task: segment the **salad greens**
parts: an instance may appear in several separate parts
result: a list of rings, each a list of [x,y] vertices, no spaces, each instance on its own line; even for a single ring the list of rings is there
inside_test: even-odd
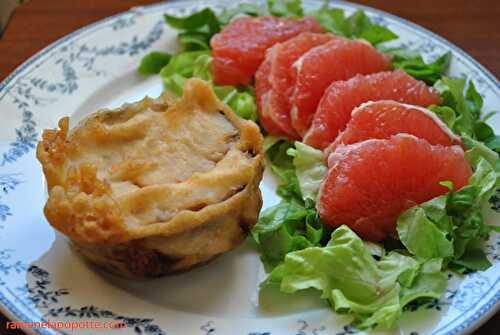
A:
[[[402,69],[416,79],[421,80],[429,84],[433,84],[441,78],[448,70],[451,59],[451,52],[446,52],[431,63],[426,63],[421,55],[413,51],[403,48],[382,48],[380,50],[392,56],[392,63],[395,69]]]
[[[323,224],[316,209],[316,200],[320,185],[327,171],[322,152],[300,142],[293,142],[283,138],[266,136],[263,146],[269,166],[281,181],[276,193],[282,198],[280,203],[263,211],[251,233],[261,255],[262,261],[270,276],[260,285],[275,288],[287,293],[313,288],[321,292],[321,298],[326,299],[335,312],[353,314],[357,328],[391,327],[408,304],[414,304],[432,298],[439,298],[447,286],[446,269],[462,273],[486,269],[491,265],[481,247],[491,231],[500,229],[485,223],[482,210],[489,201],[495,211],[500,211],[500,159],[500,138],[486,122],[494,113],[482,114],[483,100],[473,83],[462,78],[446,77],[452,55],[449,51],[428,64],[420,54],[403,47],[386,46],[399,37],[387,27],[374,23],[361,9],[347,16],[343,9],[330,7],[327,2],[317,10],[308,12],[301,8],[301,0],[268,0],[265,8],[252,3],[243,3],[215,14],[209,7],[185,17],[165,16],[166,23],[179,31],[178,39],[183,51],[173,55],[162,52],[152,52],[143,58],[138,70],[142,75],[159,74],[166,89],[180,97],[186,78],[197,77],[212,83],[210,45],[210,38],[238,15],[269,15],[295,17],[311,15],[329,32],[349,38],[362,38],[391,56],[394,68],[402,69],[415,78],[435,86],[442,98],[442,103],[428,107],[459,136],[467,150],[465,155],[474,172],[467,185],[457,191],[451,182],[443,180],[441,184],[449,188],[451,192],[408,209],[401,214],[397,222],[397,239],[389,239],[382,244],[362,241],[347,225],[336,228]],[[241,87],[213,85],[215,93],[239,115],[245,119],[258,120],[253,86]]]
[[[304,14],[301,4],[301,0],[267,0],[268,10],[270,15],[279,16],[302,17]]]
[[[322,224],[315,208],[314,201],[319,188],[319,182],[326,171],[326,167],[317,150],[302,143],[273,138],[266,143],[267,157],[271,167],[282,180],[277,193],[283,198],[280,203],[263,211],[251,234],[257,244],[266,270],[270,272],[269,277],[261,285],[278,288],[286,294],[309,288],[318,289],[336,312],[353,314],[357,328],[391,327],[400,315],[406,305],[420,300],[440,297],[447,287],[446,268],[460,273],[487,269],[491,265],[481,247],[491,231],[499,228],[483,223],[482,206],[500,184],[500,178],[495,168],[499,156],[484,145],[474,147],[466,151],[466,157],[475,171],[468,185],[455,191],[451,182],[443,181],[443,185],[451,188],[449,193],[413,207],[402,213],[397,222],[397,234],[402,243],[401,248],[387,252],[377,244],[364,242],[346,226],[338,227],[331,233],[332,228]]]
[[[140,65],[138,69],[139,73],[145,75],[156,74],[160,73],[161,69],[166,66],[169,62],[171,58],[170,54],[163,52],[155,51],[148,54],[142,58]]]
[[[433,85],[440,93],[444,103],[439,107],[431,106],[431,110],[437,111],[439,117],[442,112],[443,108],[447,109],[447,122],[451,122],[451,128],[455,133],[465,137],[465,144],[469,147],[477,146],[468,139],[472,139],[483,143],[492,150],[499,151],[498,138],[494,133],[493,129],[486,123],[487,119],[496,113],[492,111],[485,116],[482,115],[483,100],[481,96],[477,91],[472,81],[467,82],[462,78],[449,78],[444,76]]]
[[[406,304],[418,298],[438,298],[447,286],[447,277],[441,270],[440,260],[418,261],[411,257],[392,251],[384,255],[377,260],[359,237],[345,225],[333,230],[330,241],[323,247],[309,247],[302,250],[290,252],[285,257],[284,262],[273,270],[268,278],[262,285],[277,285],[282,292],[290,293],[310,288],[322,291],[321,298],[326,299],[336,312],[354,314],[356,326],[360,329],[378,326],[386,328],[393,326]]]
[[[316,199],[320,185],[327,172],[327,168],[324,163],[323,151],[316,149],[301,142],[295,142],[295,149],[292,148],[287,151],[288,155],[293,156],[293,163],[297,177],[300,189],[304,199]]]
[[[366,14],[362,10],[358,10],[351,15],[346,17],[344,10],[337,8],[332,8],[328,6],[328,2],[325,2],[324,5],[317,10],[311,13],[326,30],[340,36],[351,38],[359,38],[364,39],[374,45],[393,40],[399,38],[396,34],[384,26],[372,23]]]
[[[173,28],[180,30],[178,37],[180,43],[186,51],[199,50],[208,50],[210,38],[215,34],[220,31],[221,25],[215,13],[210,8],[206,8],[202,10],[185,17],[176,17],[171,15],[165,14],[165,21]]]
[[[198,50],[194,51],[186,51],[170,56],[167,63],[158,71],[156,52],[149,54],[145,56],[139,68],[139,73],[148,74],[153,72],[152,68],[157,71],[162,79],[164,87],[171,92],[178,96],[182,95],[185,80],[192,77],[196,77],[207,81],[212,82],[212,76],[210,67],[212,59],[209,50]],[[257,111],[252,87],[214,86],[214,90],[218,97],[228,105],[240,116],[246,119],[257,120]]]
[[[453,270],[462,273],[468,271],[485,270],[491,265],[483,251],[482,244],[487,238],[492,228],[484,223],[482,215],[482,206],[499,185],[499,177],[493,165],[479,153],[473,153],[473,149],[468,151],[466,155],[475,171],[468,185],[458,190],[454,190],[452,183],[444,183],[451,188],[451,192],[409,209],[400,216],[397,223],[398,236],[409,252],[420,259],[427,259],[440,258]]]
[[[269,271],[282,262],[287,254],[293,251],[300,250],[315,246],[321,246],[324,239],[328,236],[327,232],[332,231],[328,227],[322,224],[312,201],[301,203],[292,199],[293,200],[282,200],[278,205],[268,208],[262,212],[258,223],[252,230],[252,235],[258,246],[261,253],[261,259],[267,271]]]

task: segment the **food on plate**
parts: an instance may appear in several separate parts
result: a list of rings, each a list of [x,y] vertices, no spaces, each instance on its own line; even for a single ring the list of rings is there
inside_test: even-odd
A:
[[[440,144],[444,146],[450,146],[456,144],[461,144],[460,138],[452,132],[444,122],[433,112],[423,107],[405,104],[390,100],[380,100],[378,101],[365,103],[353,110],[351,118],[344,131],[341,132],[335,140],[325,151],[326,157],[340,145],[347,145],[371,139],[386,139],[399,133],[407,133],[426,140],[431,144]]]
[[[255,75],[255,95],[256,105],[258,112],[260,124],[264,127],[267,132],[271,134],[283,134],[283,131],[277,123],[271,118],[268,97],[270,91],[271,93],[272,87],[269,78],[272,62],[271,63],[272,56],[269,56],[274,53],[275,49],[272,47],[267,51],[267,55],[266,57],[259,67]]]
[[[333,311],[351,315],[355,329],[392,328],[410,302],[419,305],[441,297],[448,287],[447,270],[459,273],[487,270],[491,265],[484,247],[491,231],[498,230],[484,213],[488,201],[499,202],[491,196],[500,186],[497,169],[500,149],[498,137],[486,122],[492,114],[483,109],[483,98],[472,82],[464,78],[450,78],[448,72],[452,53],[448,51],[432,60],[401,43],[383,44],[399,37],[387,27],[373,22],[361,9],[346,16],[343,10],[325,4],[316,10],[302,9],[299,1],[272,1],[266,6],[245,4],[216,13],[207,8],[186,17],[165,16],[167,23],[179,31],[178,38],[183,50],[170,57],[163,57],[163,69],[154,62],[158,55],[144,56],[142,67],[161,74],[165,89],[179,96],[186,78],[197,77],[210,82],[218,96],[243,118],[256,120],[268,136],[263,141],[267,165],[277,177],[280,202],[263,210],[251,232],[268,276],[261,284],[263,296],[271,288],[290,293],[311,288],[319,290]]]
[[[424,82],[416,80],[401,70],[365,75],[358,75],[346,81],[337,81],[330,85],[323,96],[314,115],[311,126],[304,137],[304,143],[322,149],[329,145],[345,127],[351,116],[352,110],[364,102],[382,100],[392,100],[425,107],[440,103],[441,99],[437,90],[427,86]]]
[[[305,31],[318,32],[323,32],[323,29],[314,18],[310,17],[300,18],[286,18],[270,16],[263,16],[259,17],[243,17],[237,18],[224,27],[220,33],[216,34],[211,38],[210,43],[213,59],[212,66],[212,70],[214,77],[214,82],[219,85],[235,85],[239,84],[244,85],[249,84],[251,80],[265,56],[266,50],[276,43],[284,41]]]
[[[69,131],[68,118],[60,119],[58,130],[45,130],[37,149],[37,156],[41,163],[47,180],[49,195],[44,211],[49,223],[72,240],[77,250],[90,261],[115,273],[126,276],[157,276],[182,271],[207,262],[241,243],[257,220],[262,203],[259,187],[263,168],[261,149],[262,137],[255,123],[239,118],[215,96],[209,84],[198,79],[191,79],[186,82],[183,97],[171,102],[166,94],[157,99],[146,98],[133,104],[126,104],[116,110],[101,110],[91,115]]]
[[[386,139],[372,139],[349,145],[339,146],[328,157],[329,170],[320,189],[317,206],[320,216],[326,223],[337,226],[346,224],[361,237],[373,241],[380,241],[390,234],[395,234],[396,222],[398,217],[404,210],[448,192],[448,187],[439,184],[443,181],[451,181],[457,190],[467,184],[472,172],[470,165],[465,159],[463,149],[459,146],[433,145],[426,141],[407,134],[399,134]]]
[[[368,74],[387,70],[391,68],[391,62],[390,57],[380,52],[368,43],[360,40],[351,40],[343,38],[336,38],[331,41],[311,49],[303,55],[293,64],[292,71],[296,72],[293,92],[291,96],[291,117],[294,128],[302,137],[309,127],[318,104],[326,89],[332,82],[349,79],[357,74]]]
[[[259,109],[263,126],[271,135],[284,135],[294,139],[300,138],[292,126],[290,114],[291,105],[289,99],[293,89],[294,78],[295,72],[290,70],[296,60],[309,50],[317,46],[325,43],[336,37],[332,34],[324,33],[324,34],[304,32],[281,43],[276,44],[267,52],[265,60],[261,65],[255,77],[256,94],[256,98],[259,102],[260,107]]]

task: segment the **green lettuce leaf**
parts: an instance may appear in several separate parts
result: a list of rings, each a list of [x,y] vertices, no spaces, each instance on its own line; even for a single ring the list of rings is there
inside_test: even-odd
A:
[[[412,254],[424,259],[452,257],[453,253],[453,243],[447,238],[448,232],[441,229],[427,217],[424,209],[418,205],[406,211],[399,217],[397,227],[398,236],[405,246]]]
[[[195,58],[195,59],[193,63],[193,76],[207,81],[212,81],[212,77],[211,66],[212,58],[210,55],[202,53],[202,54]]]
[[[183,47],[184,51],[203,50],[209,50],[209,41],[213,35],[220,31],[221,25],[215,13],[209,8],[205,8],[188,16],[182,17],[177,17],[172,15],[166,14],[164,16],[166,23],[172,27],[180,31],[178,37],[179,42]]]
[[[153,51],[143,57],[141,60],[138,70],[139,73],[145,75],[157,74],[160,73],[161,69],[168,64],[172,56],[168,53]]]
[[[262,285],[278,285],[282,292],[291,293],[310,288],[322,291],[321,297],[328,300],[335,312],[352,314],[355,318],[357,328],[361,329],[375,327],[388,328],[392,327],[402,311],[402,307],[413,300],[428,296],[439,297],[446,287],[446,278],[439,274],[441,270],[440,266],[431,266],[420,263],[411,257],[392,251],[377,261],[372,255],[361,239],[346,226],[341,226],[332,233],[331,239],[325,247],[309,247],[301,250],[288,253],[285,257],[284,263],[276,267]]]
[[[177,37],[179,42],[182,46],[184,51],[208,50],[210,49],[209,44],[210,37],[208,33],[198,32],[189,32],[185,32],[179,33]]]
[[[301,5],[301,0],[267,0],[267,4],[268,10],[271,15],[278,16],[301,17],[304,15]]]
[[[500,152],[500,136],[496,135],[491,138],[487,140],[486,139],[486,144],[488,147],[489,148],[497,152]]]
[[[254,94],[250,87],[241,88],[237,88],[232,86],[215,86],[214,90],[218,97],[225,103],[231,107],[236,114],[245,119],[256,121],[258,117],[256,103]]]
[[[163,85],[166,90],[169,91],[173,93],[177,96],[182,96],[183,92],[184,85],[187,78],[181,75],[175,73],[171,75],[163,77]]]
[[[314,246],[319,246],[323,240],[327,230],[321,222],[317,213],[314,208],[314,203],[301,204],[293,200],[284,200],[277,205],[266,209],[261,214],[258,222],[251,233],[258,246],[261,255],[261,259],[267,271],[271,271],[273,268],[282,263],[286,255],[290,252]]]
[[[299,203],[303,203],[303,198],[293,162],[293,157],[288,154],[288,149],[294,149],[294,143],[287,140],[280,140],[270,147],[266,152],[266,156],[274,173],[281,179],[281,183],[278,188],[277,193],[279,195],[284,199],[290,200],[291,199]]]
[[[184,84],[186,79],[194,76],[195,70],[200,65],[195,65],[199,57],[210,57],[208,51],[191,51],[177,54],[172,56],[169,61],[168,64],[161,69],[160,74],[165,88],[178,96],[182,96]]]
[[[446,52],[431,63],[426,63],[422,57],[422,56],[417,53],[406,48],[379,48],[384,52],[392,55],[392,63],[395,69],[402,69],[416,79],[424,81],[429,84],[433,84],[440,79],[448,70],[451,58],[451,52]]]
[[[267,209],[261,213],[258,223],[252,230],[252,234],[259,247],[262,261],[268,271],[275,267],[283,261],[286,254],[290,252],[314,246],[326,245],[332,227],[323,225],[315,208],[315,199],[322,177],[326,171],[326,167],[323,162],[322,152],[299,142],[293,142],[277,137],[267,136],[264,141],[264,148],[269,165],[276,175],[280,178],[281,182],[277,192],[283,200],[277,205]]]
[[[446,118],[453,118],[454,121],[451,129],[456,133],[462,136],[466,145],[470,148],[476,146],[468,144],[475,144],[471,140],[482,142],[491,149],[497,151],[500,143],[492,128],[485,121],[496,112],[491,112],[484,116],[482,114],[483,100],[481,96],[477,91],[472,80],[467,83],[465,79],[461,78],[451,78],[443,77],[433,85],[440,91],[443,102],[439,110],[441,112],[446,108]],[[454,113],[454,118],[450,114],[450,108]],[[437,113],[439,116],[443,113]]]
[[[199,56],[208,56],[211,54],[207,51],[192,51],[188,52],[184,52],[173,55],[170,59],[169,63],[161,69],[160,76],[164,79],[175,74],[188,78],[192,77],[194,74],[194,65]]]
[[[434,87],[439,91],[443,100],[443,104],[441,105],[447,106],[455,111],[456,115],[456,120],[453,129],[454,132],[461,135],[463,134],[474,137],[474,125],[479,116],[474,113],[468,106],[464,95],[464,91],[466,83],[466,79],[455,79],[444,77],[435,83]]]
[[[219,22],[223,26],[229,23],[234,16],[241,14],[252,16],[256,16],[269,15],[268,11],[257,4],[251,3],[241,3],[236,6],[232,7],[225,8],[218,16]]]
[[[164,16],[165,20],[170,26],[179,30],[193,31],[206,30],[215,33],[220,31],[220,26],[217,17],[213,11],[209,8],[205,8],[188,16],[182,17],[177,17],[172,15],[166,14]]]
[[[419,301],[419,300],[431,298],[438,299],[446,289],[448,285],[447,275],[442,271],[443,265],[442,259],[431,259],[421,264],[419,271],[410,285],[403,285],[400,294],[400,303],[402,308],[413,302],[415,303]]]
[[[437,259],[444,259],[450,268],[458,272],[485,270],[491,265],[482,248],[484,241],[488,239],[492,227],[484,224],[482,206],[498,187],[500,179],[496,168],[498,161],[498,157],[491,157],[497,154],[484,146],[477,146],[466,152],[466,157],[474,170],[467,186],[455,191],[451,182],[445,182],[441,183],[452,190],[447,194],[411,208],[401,214],[397,222],[397,232],[401,241],[412,255],[424,260]]]
[[[434,85],[440,92],[443,102],[441,106],[430,106],[430,109],[434,111],[454,132],[460,135],[465,146],[472,150],[466,154],[470,157],[474,156],[476,157],[481,156],[487,160],[494,166],[498,163],[498,152],[500,152],[500,137],[495,134],[493,129],[485,122],[497,112],[490,112],[482,116],[483,99],[476,89],[475,84],[471,81],[467,82],[462,78],[451,78],[443,77]]]
[[[359,38],[364,39],[374,45],[377,45],[387,41],[393,40],[398,38],[398,36],[388,28],[381,25],[372,23],[367,15],[362,10],[358,10],[349,16],[345,16],[344,10],[337,8],[332,8],[328,6],[328,2],[325,2],[323,6],[310,14],[314,16],[323,27],[327,31],[334,33],[338,35],[350,38]]]
[[[434,112],[450,129],[453,129],[456,120],[456,116],[455,111],[451,108],[447,106],[432,105],[428,107],[428,109]]]
[[[178,96],[182,95],[184,85],[186,78],[196,77],[207,81],[212,82],[211,64],[212,58],[209,51],[201,50],[196,51],[188,51],[177,54],[171,57],[167,65],[161,69],[160,74],[165,88]],[[215,94],[231,108],[238,115],[243,118],[255,121],[257,120],[257,109],[253,90],[250,86],[246,87],[220,86],[213,86]]]
[[[471,164],[478,164],[479,158],[483,158],[487,160],[492,166],[496,165],[499,159],[499,154],[491,149],[485,144],[481,142],[474,139],[467,135],[462,135],[462,141],[466,147],[471,148],[465,153],[466,157]]]
[[[297,141],[295,144],[295,149],[291,148],[286,152],[293,157],[293,163],[298,180],[299,186],[304,199],[308,198],[315,201],[321,184],[327,172],[327,167],[324,161],[323,152],[305,144]]]

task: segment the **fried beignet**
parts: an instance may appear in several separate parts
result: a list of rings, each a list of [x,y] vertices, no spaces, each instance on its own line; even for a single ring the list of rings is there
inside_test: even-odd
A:
[[[182,271],[206,262],[241,243],[257,220],[262,203],[259,187],[263,172],[262,137],[256,124],[238,117],[215,96],[209,84],[197,79],[186,81],[183,98],[175,101],[164,95],[157,99],[145,98],[137,103],[127,104],[116,110],[101,110],[89,116],[70,131],[67,118],[60,119],[58,130],[45,130],[37,149],[37,157],[42,164],[50,195],[43,210],[49,223],[72,240],[77,250],[90,261],[120,275],[149,277]]]

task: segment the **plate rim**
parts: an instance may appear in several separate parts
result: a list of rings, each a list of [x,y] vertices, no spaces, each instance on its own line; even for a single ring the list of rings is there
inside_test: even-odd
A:
[[[171,8],[199,6],[204,4],[209,5],[222,5],[226,6],[238,2],[245,2],[245,0],[227,1],[229,0],[206,0],[202,1],[190,0],[186,1],[180,0],[172,0],[168,2],[160,2],[143,6],[136,6],[129,9],[93,22],[75,30],[54,41],[28,58],[19,65],[0,82],[0,100],[9,90],[9,85],[16,80],[21,73],[49,53],[66,42],[70,42],[78,36],[102,28],[106,24],[118,18],[139,12],[148,13]],[[494,91],[500,90],[500,82],[492,72],[460,47],[428,29],[404,18],[373,7],[342,0],[333,1],[328,2],[333,5],[343,5],[353,8],[363,9],[398,22],[431,38],[438,41],[471,63],[478,71],[492,82]],[[500,289],[498,289],[489,301],[471,315],[463,318],[463,322],[456,325],[444,333],[448,335],[455,334],[470,334],[495,315],[500,309]],[[0,311],[11,321],[29,322],[33,320],[26,315],[10,300],[0,291]],[[51,335],[56,334],[52,330],[29,328],[21,330],[28,334],[34,334]],[[433,333],[445,329],[463,317],[468,312],[464,312],[461,316],[440,328],[434,330]],[[304,3],[317,4],[322,5],[323,0],[303,0]],[[499,277],[491,287],[496,287],[500,281]],[[493,93],[500,95],[498,91]]]

